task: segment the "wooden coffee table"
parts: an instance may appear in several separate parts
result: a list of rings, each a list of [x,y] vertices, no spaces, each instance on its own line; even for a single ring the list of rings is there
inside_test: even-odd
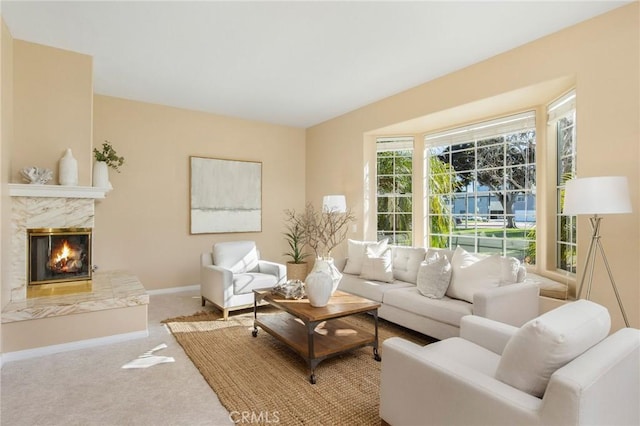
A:
[[[293,300],[272,293],[270,289],[254,290],[254,328],[252,332],[253,337],[257,337],[258,326],[285,344],[307,361],[311,383],[316,384],[315,369],[320,362],[328,358],[365,346],[373,346],[373,356],[376,361],[381,361],[378,349],[378,320],[377,311],[380,306],[379,303],[336,290],[326,307],[312,307],[307,299]],[[340,318],[368,311],[373,315],[375,326],[373,332],[354,326]],[[261,315],[258,319],[257,307],[261,300],[283,311],[276,314]]]

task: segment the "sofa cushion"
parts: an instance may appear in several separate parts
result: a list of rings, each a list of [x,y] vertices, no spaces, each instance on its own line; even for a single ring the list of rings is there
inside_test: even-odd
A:
[[[609,313],[605,307],[586,300],[578,300],[550,311],[528,322],[514,334],[505,347],[495,377],[499,380],[534,396],[542,397],[552,374],[557,370],[602,340],[608,335],[611,323]]]
[[[361,241],[349,239],[348,241],[347,260],[343,272],[350,274],[359,275],[362,271],[362,263],[365,257],[367,248],[371,247],[377,255],[381,255],[388,246],[388,239],[385,239],[378,242],[374,241]]]
[[[419,349],[419,353],[429,354],[428,357],[435,353],[441,358],[467,367],[471,370],[493,378],[500,360],[500,356],[490,350],[459,337],[452,337],[440,341],[429,344]]]
[[[500,282],[502,267],[502,263],[499,255],[494,255],[487,257],[481,258],[468,252],[460,247],[455,250],[451,263],[452,267],[452,273],[451,282],[446,292],[447,296],[472,303],[475,292],[499,286]]]
[[[461,300],[452,299],[446,296],[441,299],[433,299],[421,296],[416,286],[412,286],[391,291],[387,291],[384,295],[383,303],[387,305],[454,326],[459,327],[461,318],[466,315],[472,314],[472,304],[466,302]]]
[[[442,254],[443,255],[451,262],[452,258],[453,258],[454,250],[445,249],[433,248],[429,248],[426,253],[425,258],[434,255],[434,253]]]
[[[420,293],[424,296],[437,299],[442,298],[445,294],[450,282],[451,276],[451,265],[448,259],[444,254],[436,252],[430,252],[427,256],[426,260],[421,263],[419,268],[417,280],[417,287]]]
[[[214,244],[212,251],[213,255],[213,261],[215,265],[231,270],[235,274],[249,272],[257,272],[259,256],[256,247],[255,242],[251,241],[235,241],[233,242],[224,242]]]
[[[415,284],[417,283],[418,270],[422,261],[425,259],[426,249],[419,247],[410,247],[394,246],[392,251],[393,263],[393,275],[395,279]]]
[[[272,287],[277,284],[277,278],[273,275],[261,273],[242,273],[233,275],[233,291],[235,295],[246,294],[251,293],[254,289],[267,288]]]
[[[386,282],[394,282],[394,276],[392,268],[391,254],[391,250],[388,248],[380,254],[376,253],[376,248],[367,247],[365,256],[362,263],[362,270],[360,274],[360,278]]]
[[[370,280],[365,280],[356,275],[344,273],[337,289],[378,302],[382,302],[385,294],[390,290],[395,290],[410,287],[416,287],[412,284],[399,281],[395,281],[392,283],[388,283]]]

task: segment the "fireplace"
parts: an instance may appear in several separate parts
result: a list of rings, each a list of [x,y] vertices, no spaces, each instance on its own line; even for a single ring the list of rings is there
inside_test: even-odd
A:
[[[44,289],[49,294],[54,287],[64,284],[68,288],[74,288],[73,292],[86,290],[90,291],[92,269],[91,260],[91,228],[41,228],[39,229],[28,229],[27,293],[28,297],[39,297]]]

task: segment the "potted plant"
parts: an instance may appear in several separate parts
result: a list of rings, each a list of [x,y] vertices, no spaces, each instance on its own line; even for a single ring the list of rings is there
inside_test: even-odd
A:
[[[109,141],[105,140],[100,151],[96,148],[93,149],[95,161],[93,171],[93,186],[105,188],[109,190],[113,188],[109,180],[108,169],[111,168],[120,173],[120,168],[124,163],[124,157],[118,156],[115,150]]]
[[[292,280],[298,279],[304,281],[307,274],[308,264],[304,259],[309,255],[303,251],[306,244],[306,239],[305,230],[301,223],[301,221],[294,210],[285,210],[287,226],[287,230],[284,234],[290,250],[284,254],[292,259],[287,262],[287,279]]]

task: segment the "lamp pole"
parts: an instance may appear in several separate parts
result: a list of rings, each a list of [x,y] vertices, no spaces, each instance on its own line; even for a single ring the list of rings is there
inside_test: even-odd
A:
[[[596,213],[594,216],[589,218],[593,233],[588,251],[585,269],[588,269],[589,281],[588,279],[586,294],[586,299],[590,301],[590,296],[594,274],[595,259],[598,249],[602,257],[612,286],[625,323],[626,327],[630,327],[616,284],[603,247],[601,243],[600,226],[602,217],[599,217]],[[577,296],[578,300],[580,298],[587,273],[582,276]]]

